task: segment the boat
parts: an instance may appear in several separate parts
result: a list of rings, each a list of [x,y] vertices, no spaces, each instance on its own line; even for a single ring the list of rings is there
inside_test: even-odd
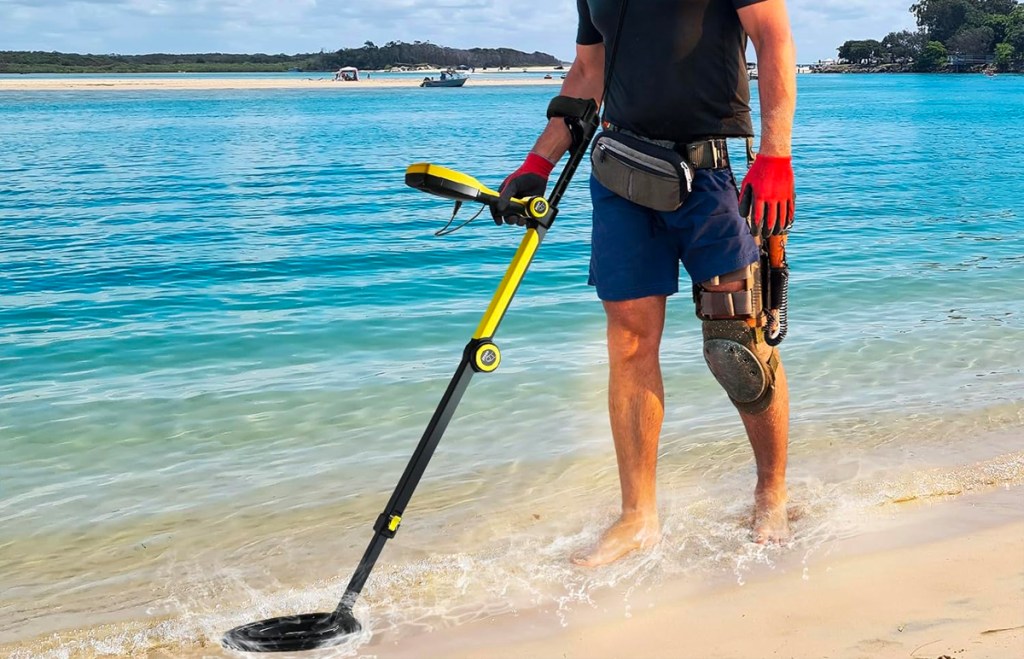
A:
[[[468,77],[451,69],[441,72],[439,78],[425,77],[419,87],[461,87],[467,82]]]
[[[435,79],[427,77],[421,82],[420,87],[462,87],[466,82],[469,79],[465,77],[450,77],[439,79]]]

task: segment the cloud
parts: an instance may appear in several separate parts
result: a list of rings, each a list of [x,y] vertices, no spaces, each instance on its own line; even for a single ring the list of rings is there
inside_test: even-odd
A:
[[[526,51],[541,50],[571,60],[576,24],[575,2],[568,0],[267,0],[0,0],[0,48],[7,50],[51,50],[100,53],[193,52],[312,52],[357,46],[368,40],[378,43],[421,40],[454,47],[511,47]],[[835,48],[848,38],[880,38],[891,31],[914,26],[908,9],[911,0],[788,0],[801,62],[835,55]]]

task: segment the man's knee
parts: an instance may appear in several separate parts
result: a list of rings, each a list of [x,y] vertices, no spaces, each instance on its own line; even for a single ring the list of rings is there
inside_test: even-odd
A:
[[[737,408],[746,413],[759,414],[769,407],[774,397],[779,358],[777,350],[765,342],[763,332],[757,325],[760,314],[760,302],[755,282],[757,270],[756,264],[701,283],[695,287],[694,294],[698,315],[703,322],[704,356],[709,369]]]
[[[665,297],[652,297],[639,299],[604,303],[608,321],[608,344],[610,356],[614,359],[632,359],[657,355],[664,325]]]

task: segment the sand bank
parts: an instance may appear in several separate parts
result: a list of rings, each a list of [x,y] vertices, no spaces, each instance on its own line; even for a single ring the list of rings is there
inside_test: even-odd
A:
[[[347,91],[388,88],[417,88],[423,77],[387,77],[364,79],[350,82],[334,81],[330,75],[297,78],[149,78],[140,76],[136,78],[93,78],[71,77],[40,78],[34,77],[0,79],[0,92],[11,91],[98,91],[189,90],[296,90]],[[471,77],[465,86],[558,86],[563,81],[556,74],[552,79],[511,77],[504,79],[497,77]]]

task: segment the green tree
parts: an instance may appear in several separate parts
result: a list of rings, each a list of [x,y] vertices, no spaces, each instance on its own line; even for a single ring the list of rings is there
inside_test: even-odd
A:
[[[989,14],[984,17],[980,26],[988,27],[993,30],[994,38],[994,43],[1005,42],[1006,33],[1010,23],[1010,14]]]
[[[1014,49],[1016,53],[1024,53],[1024,6],[1018,6],[1009,16],[1005,34],[1005,42],[1010,44]]]
[[[881,57],[883,51],[882,44],[876,40],[851,40],[845,42],[838,50],[839,57],[847,61],[855,64],[865,62],[872,63],[878,61]]]
[[[973,22],[978,16],[980,11],[975,3],[970,0],[922,0],[911,6],[910,10],[916,17],[918,26],[926,30],[930,40],[944,43],[955,34],[966,24]]]
[[[940,70],[947,62],[948,58],[948,53],[945,47],[941,42],[935,41],[929,41],[923,50],[915,65],[916,70],[927,72]]]
[[[986,57],[990,52],[994,38],[994,30],[989,27],[969,27],[961,29],[945,43],[949,52],[968,57]]]
[[[925,34],[921,31],[904,30],[899,32],[892,32],[883,39],[881,43],[882,52],[890,61],[899,62],[909,62],[915,60],[922,52],[926,42]]]
[[[1018,0],[974,0],[974,3],[981,12],[988,14],[1006,15],[1013,11],[1019,5]]]
[[[1013,46],[1004,42],[996,45],[995,50],[995,64],[1000,70],[1005,71],[1009,69],[1015,53],[1015,50]]]

